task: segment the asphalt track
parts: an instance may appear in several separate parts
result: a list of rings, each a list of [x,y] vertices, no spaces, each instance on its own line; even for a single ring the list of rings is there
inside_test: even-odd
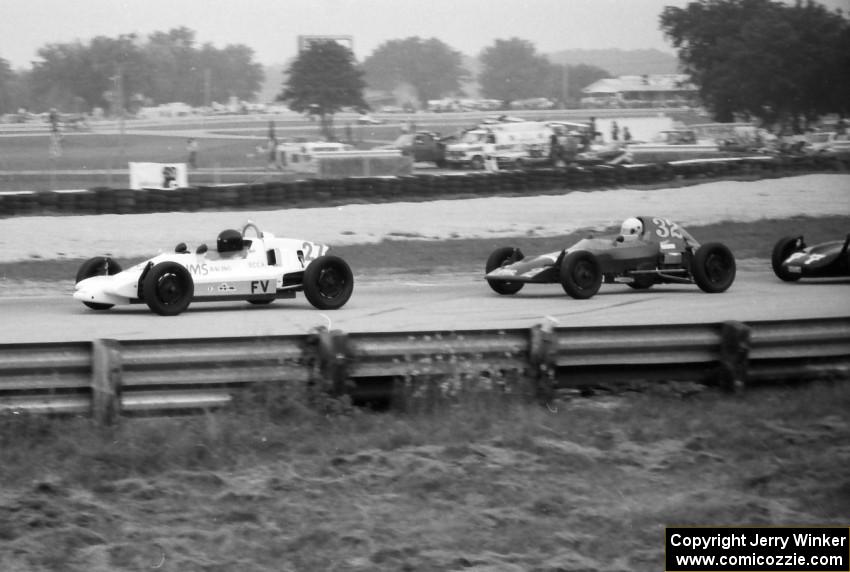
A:
[[[173,318],[155,315],[144,305],[120,306],[107,311],[92,311],[71,298],[71,284],[67,293],[53,292],[45,296],[32,291],[20,296],[9,293],[0,300],[0,310],[5,326],[0,331],[0,343],[87,341],[99,338],[130,339],[157,339],[302,334],[322,325],[348,332],[415,331],[528,328],[550,317],[561,327],[763,320],[812,318],[850,315],[850,279],[782,283],[772,274],[766,261],[752,261],[751,269],[740,269],[734,285],[724,294],[705,294],[694,285],[660,285],[646,291],[635,291],[623,284],[605,285],[594,298],[580,301],[567,297],[559,285],[528,285],[516,296],[499,296],[490,290],[481,274],[451,275],[397,275],[378,280],[356,282],[354,295],[344,308],[329,313],[314,309],[303,296],[276,301],[269,306],[253,306],[244,302],[194,304],[184,313]]]

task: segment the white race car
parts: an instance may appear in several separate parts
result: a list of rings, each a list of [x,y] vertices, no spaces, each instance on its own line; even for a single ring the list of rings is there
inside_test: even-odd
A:
[[[105,310],[119,304],[146,303],[153,312],[168,316],[180,314],[193,302],[245,300],[253,304],[267,304],[278,298],[294,298],[296,291],[303,291],[309,302],[318,309],[338,309],[348,301],[353,291],[353,272],[342,258],[327,254],[329,247],[323,244],[291,238],[278,238],[249,222],[241,231],[230,229],[222,231],[218,236],[215,251],[202,244],[192,253],[183,242],[178,244],[173,253],[163,253],[123,271],[114,259],[102,256],[86,260],[77,271],[74,298],[93,310]],[[245,233],[252,229],[255,236],[249,238]]]

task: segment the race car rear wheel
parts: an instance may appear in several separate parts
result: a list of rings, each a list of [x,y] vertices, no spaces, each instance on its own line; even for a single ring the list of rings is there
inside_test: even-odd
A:
[[[178,263],[166,261],[153,266],[144,277],[142,291],[144,300],[151,310],[159,315],[168,316],[176,315],[182,312],[190,305],[194,292],[194,285],[193,280],[188,270]]]
[[[590,251],[577,251],[568,254],[561,263],[560,278],[563,289],[570,296],[576,299],[588,299],[597,293],[601,285],[603,276],[597,259]]]
[[[693,258],[692,275],[699,288],[708,293],[719,293],[728,289],[734,281],[736,273],[736,263],[733,255],[729,248],[719,243],[707,243],[698,248]]]
[[[75,279],[75,284],[85,279],[100,275],[114,275],[119,273],[123,270],[120,265],[110,257],[100,257],[88,258],[80,267],[77,272]],[[113,304],[98,303],[83,301],[84,305],[94,310],[105,310],[113,307]]]
[[[784,281],[791,282],[797,281],[801,278],[801,274],[792,273],[783,267],[783,262],[789,258],[794,252],[801,251],[806,247],[801,236],[794,237],[788,236],[780,239],[775,245],[772,252],[771,263],[774,272],[777,277]]]
[[[510,247],[501,247],[492,252],[487,261],[485,267],[485,273],[488,273],[507,264],[513,263],[523,259],[524,255],[518,248]],[[515,282],[496,280],[487,280],[490,287],[499,294],[504,295],[510,295],[515,294],[523,288],[524,282]]]
[[[303,284],[305,296],[314,307],[327,310],[340,308],[348,301],[353,291],[354,282],[352,270],[344,260],[332,255],[325,255],[313,260],[304,271]]]

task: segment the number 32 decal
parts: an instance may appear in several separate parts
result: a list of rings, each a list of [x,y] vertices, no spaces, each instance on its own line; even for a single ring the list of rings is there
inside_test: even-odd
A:
[[[667,238],[684,239],[679,226],[679,225],[667,219],[661,218],[653,218],[653,222],[656,226],[656,233],[659,238]]]

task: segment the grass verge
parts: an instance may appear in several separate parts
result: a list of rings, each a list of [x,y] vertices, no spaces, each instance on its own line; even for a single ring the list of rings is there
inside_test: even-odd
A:
[[[844,524],[850,507],[849,386],[845,381],[755,390],[738,397],[707,391],[686,398],[662,391],[562,401],[548,408],[509,400],[477,407],[474,400],[406,415],[353,411],[329,416],[314,409],[293,407],[235,410],[182,419],[126,419],[116,428],[95,428],[86,420],[4,417],[0,423],[0,565],[8,570],[135,570],[159,566],[174,570],[598,570],[658,570],[662,567],[664,525]]]

